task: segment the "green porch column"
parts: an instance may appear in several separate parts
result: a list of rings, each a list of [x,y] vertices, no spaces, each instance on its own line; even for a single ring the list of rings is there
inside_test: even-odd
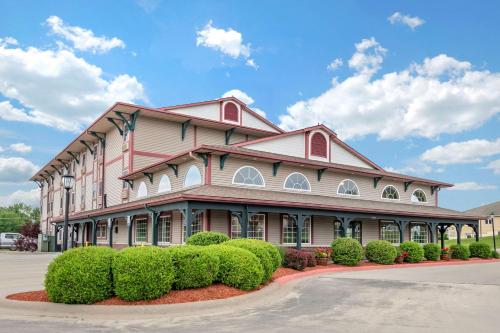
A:
[[[96,246],[97,244],[97,220],[93,219],[95,220],[92,220],[92,245]]]
[[[401,245],[404,241],[404,232],[406,228],[406,227],[409,223],[409,221],[405,220],[397,220],[396,223],[398,226],[400,233],[400,243]]]
[[[184,240],[185,241],[192,235],[192,231],[193,213],[192,208],[188,205],[186,209],[185,210],[185,219],[184,217],[185,222],[186,232],[186,236]]]
[[[131,247],[132,245],[132,216],[127,216],[126,218],[127,222],[127,226],[128,246]]]
[[[108,224],[107,222],[109,236],[108,241],[109,239],[109,244],[108,244],[112,249],[113,245],[113,224],[114,220],[112,218],[108,218]]]
[[[153,246],[157,246],[158,244],[158,220],[159,214],[156,212],[151,212],[150,215],[152,223],[152,244]]]
[[[341,225],[341,236],[343,237],[347,237],[347,231],[353,218],[348,217],[344,216],[339,216],[338,219],[340,221]]]
[[[457,223],[455,224],[454,225],[456,230],[457,236],[457,244],[461,244],[461,234],[462,224]]]

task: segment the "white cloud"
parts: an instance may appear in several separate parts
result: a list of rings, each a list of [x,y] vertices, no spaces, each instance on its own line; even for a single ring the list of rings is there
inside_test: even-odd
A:
[[[131,102],[138,100],[146,100],[143,86],[136,77],[125,74],[119,75],[113,78],[105,79],[102,69],[76,56],[72,51],[64,49],[54,50],[44,50],[33,47],[23,48],[0,44],[0,94],[17,102],[20,106],[15,106],[9,101],[0,101],[0,119],[36,123],[68,131],[79,132],[83,126],[91,122],[99,114],[116,101]]]
[[[222,95],[223,99],[225,97],[235,97],[250,107],[254,102],[254,99],[248,95],[244,92],[238,89],[233,89],[229,91],[228,91]],[[258,108],[252,107],[251,108],[251,109],[261,116],[265,118],[266,117],[266,113],[262,110]]]
[[[4,148],[0,146],[0,153],[4,152],[6,150]]]
[[[429,173],[437,170],[433,170],[433,169],[430,165],[423,163],[419,161],[415,161],[417,162],[412,162],[412,163],[400,168],[386,167],[384,168],[386,171],[410,175],[420,175]]]
[[[260,67],[255,63],[254,59],[248,59],[245,64],[255,69],[257,69]]]
[[[19,203],[23,203],[29,206],[36,207],[40,205],[40,189],[34,189],[28,191],[18,190],[8,195],[0,196],[0,207],[6,207],[15,204]]]
[[[494,174],[496,174],[500,175],[500,159],[496,159],[498,160],[491,161],[486,167],[488,169],[492,170]]]
[[[344,64],[341,58],[336,58],[327,66],[327,70],[332,71],[334,71]]]
[[[396,12],[387,18],[391,24],[401,24],[406,25],[412,29],[413,31],[417,27],[424,24],[425,22],[424,20],[416,16],[412,17],[408,15],[404,15],[399,12]]]
[[[112,49],[117,47],[121,48],[125,48],[125,43],[121,40],[115,37],[111,38],[103,37],[96,37],[92,31],[76,26],[72,26],[66,25],[62,19],[56,16],[51,16],[45,21],[50,28],[52,33],[62,37],[72,43],[74,48],[83,51],[89,51],[93,53],[107,53]]]
[[[447,190],[460,191],[483,190],[492,190],[497,189],[497,185],[479,184],[473,181],[469,182],[455,183],[453,187],[449,188]]]
[[[495,141],[490,141],[482,139],[476,139],[472,140],[459,142],[452,142],[445,145],[440,145],[427,150],[421,155],[421,160],[428,161],[443,165],[450,164],[473,163],[477,163],[482,162],[483,158],[500,154],[500,138]]]
[[[242,57],[246,59],[246,64],[254,68],[258,67],[253,59],[250,58],[251,54],[251,49],[250,44],[243,44],[243,37],[241,33],[231,28],[225,30],[221,28],[217,28],[213,26],[213,22],[210,20],[204,27],[202,30],[197,31],[196,45],[211,48],[235,59]]]
[[[6,158],[0,157],[0,183],[25,183],[38,171],[39,167],[30,161],[24,158],[14,157],[8,157]]]
[[[469,62],[457,60],[444,54],[425,59],[422,64],[411,64],[408,68],[398,72],[390,72],[374,78],[382,64],[386,51],[374,38],[361,40],[356,46],[356,50],[349,62],[349,67],[354,70],[354,74],[342,81],[332,79],[332,86],[319,96],[297,102],[287,108],[287,114],[280,116],[281,127],[286,130],[296,129],[321,123],[333,128],[344,140],[374,134],[381,139],[401,139],[407,137],[421,137],[432,138],[445,133],[458,133],[477,128],[495,115],[500,113],[500,74],[484,70],[474,70]]]
[[[161,0],[136,0],[137,5],[138,5],[147,13],[151,13],[155,11],[160,5],[161,4]]]
[[[28,153],[32,151],[32,147],[23,143],[16,143],[10,145],[10,149],[17,152],[22,153]]]

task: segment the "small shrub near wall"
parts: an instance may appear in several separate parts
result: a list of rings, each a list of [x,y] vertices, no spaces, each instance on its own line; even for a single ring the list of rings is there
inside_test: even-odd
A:
[[[425,259],[432,261],[436,261],[440,259],[441,249],[439,245],[434,243],[428,243],[423,246],[424,254]]]
[[[450,245],[451,256],[453,259],[457,259],[468,260],[470,256],[470,252],[468,247],[464,245],[459,244],[455,244],[451,246]]]
[[[208,248],[219,257],[220,262],[219,267],[219,272],[217,277],[217,281],[236,288],[244,290],[251,290],[259,286],[263,279],[264,273],[262,266],[258,258],[251,252],[242,248],[221,244],[223,245],[213,245]]]
[[[358,264],[363,258],[363,249],[360,243],[356,240],[352,238],[339,238],[335,240],[331,243],[332,251],[332,258],[333,262],[338,264],[350,266],[354,266]]]
[[[93,246],[70,249],[54,259],[50,264],[45,279],[45,286],[50,302],[73,304],[91,304],[108,298],[113,295],[112,267],[112,262],[115,252],[113,249],[105,247],[95,247]]]
[[[384,240],[375,240],[377,241],[372,241],[367,244],[365,252],[366,258],[369,261],[381,264],[393,264],[397,255],[397,251],[395,247],[389,242]]]
[[[297,270],[303,270],[307,267],[312,267],[316,266],[316,261],[312,252],[308,252],[303,250],[299,250],[291,248],[286,250],[284,260],[284,267],[291,268]]]
[[[191,236],[187,239],[186,244],[190,245],[194,245],[205,246],[223,243],[229,240],[229,237],[223,233],[210,231],[206,231],[204,232],[199,232]]]
[[[409,254],[405,257],[405,261],[408,262],[413,263],[417,263],[423,261],[424,257],[424,249],[419,243],[411,241],[405,241],[407,242],[403,242],[400,246],[401,250]]]
[[[486,259],[491,257],[491,249],[489,245],[485,243],[479,242],[474,242],[476,243],[472,243],[469,245],[470,257],[477,257]]]
[[[174,289],[197,288],[211,285],[218,275],[219,267],[219,257],[208,248],[206,247],[185,245],[187,246],[175,246],[168,248],[168,250],[172,256],[173,265],[175,274],[173,286]]]
[[[264,245],[262,241],[257,241],[250,239],[245,239],[236,239],[226,242],[224,245],[232,246],[244,249],[249,251],[253,253],[258,258],[264,272],[261,283],[266,283],[272,276],[275,270],[275,265],[274,260]]]
[[[500,255],[497,251],[493,250],[491,252],[491,257],[496,259],[500,258]]]
[[[172,261],[172,257],[168,250],[157,247],[132,247],[121,250],[116,254],[112,264],[115,289],[115,294],[122,299],[127,301],[148,300],[157,298],[169,292],[173,284],[175,275]]]

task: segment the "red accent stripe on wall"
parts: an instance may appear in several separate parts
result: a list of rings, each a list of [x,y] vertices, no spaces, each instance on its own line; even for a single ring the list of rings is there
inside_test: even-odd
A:
[[[105,163],[106,168],[107,167],[112,164],[116,162],[121,160],[122,159],[122,155],[119,155],[119,156]]]
[[[141,156],[151,157],[160,158],[167,158],[171,157],[171,155],[158,153],[153,152],[139,151],[134,151],[134,155]]]

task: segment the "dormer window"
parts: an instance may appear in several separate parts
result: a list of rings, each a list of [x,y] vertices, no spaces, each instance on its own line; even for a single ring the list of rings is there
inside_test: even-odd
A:
[[[327,152],[328,145],[327,144],[327,140],[324,135],[318,132],[317,132],[312,135],[312,136],[310,140],[311,152],[311,156],[321,157],[322,158],[326,158],[328,157]]]
[[[227,121],[235,122],[239,122],[239,109],[237,105],[235,103],[231,102],[226,102],[224,105],[223,110],[224,120]]]

